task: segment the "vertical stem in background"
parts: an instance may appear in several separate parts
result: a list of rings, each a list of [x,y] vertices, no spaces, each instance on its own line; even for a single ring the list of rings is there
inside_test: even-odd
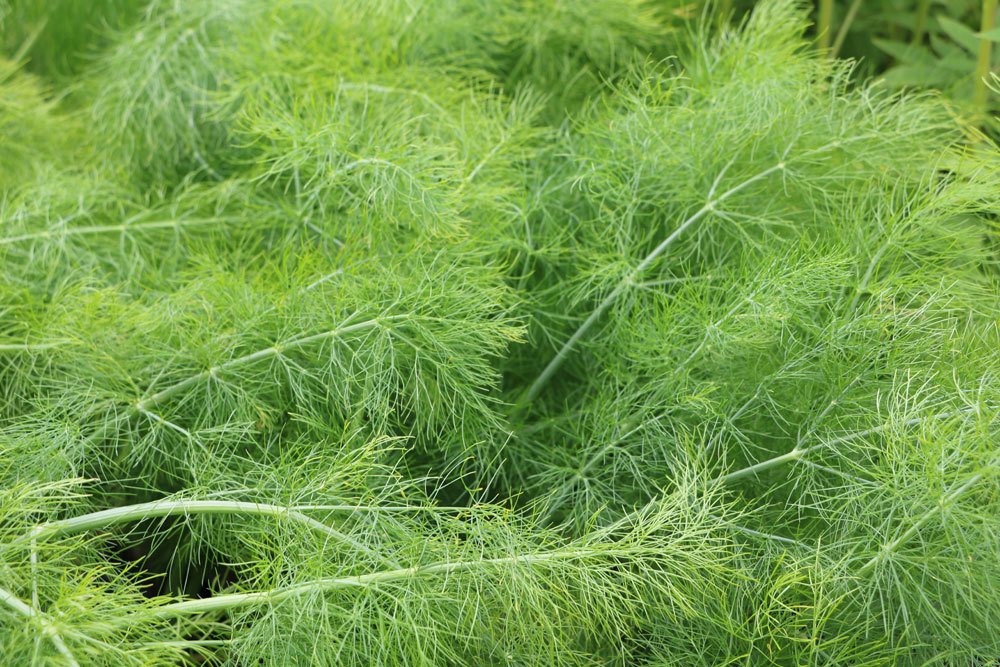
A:
[[[931,0],[919,0],[915,21],[914,30],[912,37],[912,44],[917,45],[921,44],[926,34],[927,22],[928,22]]]
[[[817,27],[818,47],[821,55],[827,55],[830,49],[833,14],[833,0],[819,0]]]
[[[716,6],[717,8],[717,20],[719,28],[724,27],[731,20],[733,7],[732,4],[732,0],[719,0]]]
[[[981,38],[975,74],[974,104],[978,112],[985,113],[987,109],[988,93],[988,88],[985,80],[991,71],[992,43],[988,37]],[[998,4],[998,0],[983,0],[983,12],[981,26],[981,32],[986,33],[994,29]]]
[[[892,41],[897,42],[901,40],[901,32],[899,24],[895,17],[905,13],[909,6],[910,0],[895,0],[889,3],[889,10],[893,15],[888,22],[888,38]]]
[[[830,52],[830,58],[836,58],[839,54],[841,48],[848,32],[859,10],[862,0],[854,0],[850,6],[842,22]]]

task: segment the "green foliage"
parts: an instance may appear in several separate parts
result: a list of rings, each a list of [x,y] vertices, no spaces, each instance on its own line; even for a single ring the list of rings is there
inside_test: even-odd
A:
[[[72,123],[62,123],[54,117],[51,101],[47,99],[45,87],[38,79],[20,70],[17,62],[0,58],[0,134],[4,138],[0,146],[0,158],[5,168],[0,177],[0,187],[5,190],[34,175],[48,163],[69,148],[69,142],[59,141],[60,134],[73,133]]]
[[[741,21],[722,20],[740,3],[609,0],[579,2],[152,1],[99,3],[85,21],[69,3],[5,2],[0,87],[0,654],[10,664],[85,665],[974,665],[1000,658],[1000,272],[1000,151],[938,95],[868,82],[865,67],[817,53],[807,34],[810,7],[791,0],[762,1]],[[932,11],[926,27],[930,49],[970,36]],[[854,25],[872,25],[869,4]]]
[[[28,67],[39,74],[59,79],[66,79],[81,72],[107,42],[107,30],[126,26],[140,17],[144,2],[140,0],[90,0],[83,2],[72,0],[3,0],[0,4],[0,43],[9,51],[22,51],[28,59]]]
[[[858,59],[866,73],[877,73],[894,89],[938,89],[953,103],[957,111],[996,136],[997,95],[989,95],[983,82],[988,72],[997,70],[1000,56],[995,48],[981,55],[984,45],[993,45],[1000,37],[995,29],[990,29],[983,13],[993,0],[879,0],[863,2],[859,0],[834,1],[832,20],[826,29],[837,55]],[[822,25],[817,25],[817,31],[825,30]],[[991,13],[997,14],[994,2]]]

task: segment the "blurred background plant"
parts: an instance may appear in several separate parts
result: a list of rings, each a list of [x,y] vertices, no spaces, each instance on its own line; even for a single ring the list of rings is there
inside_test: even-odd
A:
[[[1000,183],[989,92],[996,2],[634,0],[0,0],[0,550],[0,663],[4,665],[569,665],[755,665],[919,667],[990,664],[1000,653],[1000,384]]]
[[[1000,96],[990,88],[991,75],[1000,66],[1000,29],[997,22],[998,0],[814,0],[812,33],[818,48],[830,57],[854,59],[858,62],[856,77],[859,81],[880,76],[891,89],[937,89],[952,103],[956,112],[994,137],[1000,132],[996,114],[1000,108]],[[757,3],[749,0],[718,0],[715,10],[720,23],[727,15],[732,22],[741,20]]]
[[[461,54],[487,69],[501,81],[513,87],[527,80],[551,94],[561,81],[563,85],[554,101],[562,106],[637,57],[665,58],[683,23],[713,13],[717,24],[742,20],[757,0],[589,0],[585,2],[445,2],[423,5],[402,0],[382,0],[377,3],[386,14],[394,14],[413,24],[413,32],[432,29],[436,38],[417,47],[422,55]],[[933,88],[942,91],[960,113],[995,136],[1000,129],[996,119],[998,97],[986,84],[1000,62],[998,0],[815,0],[813,34],[819,48],[831,56],[858,60],[858,79],[879,75],[893,88]],[[0,0],[0,42],[8,53],[21,52],[29,70],[62,80],[80,72],[111,41],[109,36],[141,19],[149,10],[147,0]]]
[[[995,71],[998,63],[996,43],[1000,41],[1000,30],[996,28],[997,0],[857,0],[841,1],[821,0],[817,26],[820,43],[828,46],[830,57],[848,57],[860,59],[866,72],[880,73],[892,88],[937,88],[954,103],[956,109],[979,125],[996,133],[997,96],[991,94],[987,85],[990,72]]]

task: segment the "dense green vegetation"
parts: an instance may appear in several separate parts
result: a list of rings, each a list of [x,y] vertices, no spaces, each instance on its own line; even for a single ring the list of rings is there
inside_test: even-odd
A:
[[[225,0],[0,1],[0,368],[0,663],[14,665],[724,665],[989,666],[1000,658],[1000,156],[990,134],[987,106],[909,79],[898,33],[874,44],[897,61],[840,61],[814,41],[816,8],[790,0],[703,5],[685,0]],[[942,49],[936,30],[966,40],[932,12],[915,46]],[[841,56],[869,46],[845,30]],[[852,29],[876,24],[867,6]],[[848,3],[829,20],[843,26]]]

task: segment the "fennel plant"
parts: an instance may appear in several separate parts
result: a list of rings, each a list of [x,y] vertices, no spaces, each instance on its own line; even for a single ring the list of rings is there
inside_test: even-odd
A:
[[[1000,658],[1000,185],[998,149],[933,93],[896,93],[859,80],[854,64],[817,54],[806,35],[809,7],[792,0],[765,0],[737,27],[681,1],[447,2],[278,0],[99,2],[84,22],[63,3],[0,2],[6,58],[0,68],[0,656],[10,665],[985,665]]]

